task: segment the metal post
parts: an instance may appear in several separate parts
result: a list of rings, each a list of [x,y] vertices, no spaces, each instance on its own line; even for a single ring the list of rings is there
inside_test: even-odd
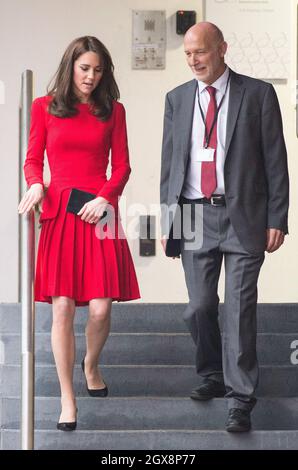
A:
[[[298,18],[298,6],[297,4],[296,15],[296,62],[295,81],[295,95],[294,93],[295,99],[296,121],[296,136],[298,139],[298,107],[297,103],[298,91],[298,28],[297,24]]]
[[[21,215],[19,223],[19,237],[20,243],[19,258],[20,262],[19,277],[19,294],[21,303],[22,317],[22,379],[21,402],[21,445],[23,450],[32,450],[34,447],[34,341],[35,315],[34,292],[35,250],[35,222],[34,209],[27,215]],[[20,112],[20,152],[19,177],[20,199],[26,191],[27,187],[23,174],[23,166],[25,159],[27,150],[30,124],[30,113],[33,94],[33,72],[27,69],[22,75],[21,101]]]

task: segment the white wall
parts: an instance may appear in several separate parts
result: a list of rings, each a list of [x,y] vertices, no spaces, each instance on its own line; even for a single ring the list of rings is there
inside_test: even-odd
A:
[[[159,191],[160,153],[164,99],[166,91],[192,78],[183,58],[182,38],[175,33],[174,13],[180,8],[197,10],[198,22],[202,17],[202,1],[188,0],[110,0],[25,0],[12,0],[8,2],[0,0],[0,42],[1,46],[0,79],[6,84],[5,104],[0,104],[0,157],[1,167],[0,178],[2,217],[0,228],[0,302],[13,302],[17,300],[18,238],[17,228],[18,180],[18,108],[20,92],[20,77],[23,70],[32,69],[35,74],[35,96],[45,95],[46,86],[54,73],[64,50],[73,38],[87,34],[96,36],[103,41],[111,52],[116,68],[116,76],[121,92],[121,100],[126,107],[131,161],[133,171],[125,192],[129,203],[140,202],[148,206],[152,203],[158,204]],[[298,188],[293,177],[298,170],[297,157],[298,144],[295,134],[295,109],[294,92],[296,50],[295,45],[295,14],[292,14],[292,76],[288,83],[276,86],[282,109],[285,127],[285,133],[289,154],[289,164],[292,181],[291,192],[290,234],[280,252],[268,256],[260,278],[258,299],[262,302],[297,302],[297,268]],[[131,69],[131,13],[132,9],[165,9],[167,17],[167,46],[166,69],[161,71],[136,71]],[[139,258],[137,242],[130,241],[142,293],[142,302],[185,302],[187,298],[180,261],[165,258],[158,243],[156,258]],[[222,298],[223,282],[222,277],[220,290]]]

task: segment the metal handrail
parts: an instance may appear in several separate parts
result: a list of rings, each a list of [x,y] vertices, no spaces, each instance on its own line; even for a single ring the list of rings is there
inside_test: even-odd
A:
[[[30,450],[34,449],[34,353],[35,331],[34,277],[35,265],[35,220],[34,209],[27,214],[22,216],[19,221],[19,302],[21,302],[22,320],[21,349],[22,347],[22,379],[21,402],[21,446],[23,450]],[[33,72],[27,69],[22,75],[20,113],[19,112],[20,124],[20,144],[19,167],[19,201],[27,188],[26,182],[23,173],[23,166],[25,161],[28,143],[30,124],[30,113],[33,96]]]

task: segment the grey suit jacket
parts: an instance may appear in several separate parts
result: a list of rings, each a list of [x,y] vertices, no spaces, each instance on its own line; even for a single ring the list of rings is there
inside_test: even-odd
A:
[[[232,224],[244,248],[252,254],[264,251],[266,246],[266,228],[277,228],[288,234],[287,222],[289,198],[289,184],[286,149],[283,134],[281,114],[276,94],[272,85],[231,71],[231,75],[226,138],[224,175],[227,210]],[[180,240],[172,240],[172,224],[167,224],[165,208],[170,206],[177,207],[183,186],[188,164],[193,115],[197,83],[195,79],[176,88],[167,94],[165,104],[160,191],[162,233],[168,236],[167,255],[172,256],[180,253]]]

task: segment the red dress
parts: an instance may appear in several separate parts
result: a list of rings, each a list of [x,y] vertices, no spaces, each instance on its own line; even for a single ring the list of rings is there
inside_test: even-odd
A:
[[[108,297],[118,301],[136,300],[140,295],[134,267],[129,248],[120,223],[116,221],[115,236],[98,237],[98,227],[81,220],[80,216],[65,211],[72,187],[90,192],[107,199],[118,214],[118,198],[121,194],[128,179],[130,172],[124,105],[114,101],[112,116],[104,123],[91,113],[89,105],[81,103],[77,105],[79,111],[76,116],[68,118],[58,118],[48,113],[47,107],[51,98],[47,96],[33,100],[31,112],[31,123],[28,149],[24,169],[26,180],[30,187],[33,183],[43,183],[43,171],[44,153],[46,149],[51,175],[51,181],[42,204],[43,211],[39,219],[42,225],[39,241],[36,267],[35,286],[35,300],[52,303],[52,296],[66,296],[74,299],[76,305],[87,305],[90,299]],[[107,179],[106,172],[111,151],[111,177]],[[105,227],[106,232],[110,232],[109,221]]]

